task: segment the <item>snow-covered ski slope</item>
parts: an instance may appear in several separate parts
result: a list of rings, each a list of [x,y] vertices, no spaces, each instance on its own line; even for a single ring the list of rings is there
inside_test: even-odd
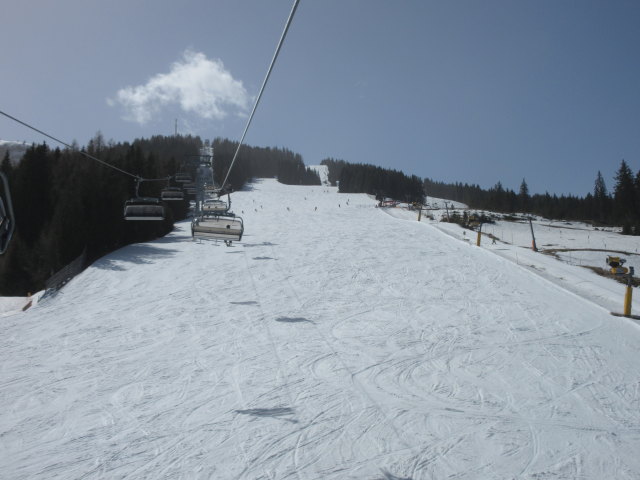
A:
[[[67,285],[57,296],[43,301],[25,313],[3,318],[1,340],[0,478],[46,478],[389,479],[636,479],[640,477],[640,329],[632,320],[610,316],[607,311],[493,252],[457,239],[428,224],[393,218],[364,195],[339,195],[333,187],[288,187],[265,179],[233,195],[234,211],[244,216],[246,232],[243,242],[230,247],[191,240],[188,223],[180,223],[172,234],[153,242],[129,246],[101,259]]]

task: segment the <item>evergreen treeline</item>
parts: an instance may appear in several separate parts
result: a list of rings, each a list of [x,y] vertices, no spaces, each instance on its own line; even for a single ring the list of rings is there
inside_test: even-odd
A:
[[[608,191],[601,173],[597,174],[593,192],[581,197],[570,195],[530,194],[526,180],[523,179],[518,192],[503,187],[500,181],[491,189],[484,189],[475,184],[438,182],[428,178],[423,181],[414,176],[409,177],[398,171],[385,169],[371,165],[351,164],[343,160],[328,158],[320,162],[329,167],[329,180],[333,186],[339,184],[339,191],[345,193],[368,193],[408,202],[423,202],[423,193],[432,197],[448,199],[464,203],[474,209],[508,213],[525,212],[549,218],[589,222],[599,225],[622,225],[623,233],[640,235],[640,170],[634,175],[627,163],[623,160],[616,174],[614,190],[610,195]]]
[[[338,178],[340,193],[366,193],[382,197],[388,197],[407,202],[417,202],[422,203],[424,199],[423,186],[421,179],[414,175],[408,177],[403,172],[365,164],[351,164],[341,160],[325,159],[320,163],[329,167],[329,180],[333,185]]]
[[[85,251],[89,262],[127,244],[146,241],[167,234],[173,227],[173,222],[185,218],[188,211],[188,202],[166,202],[166,219],[161,222],[124,221],[123,216],[124,202],[135,195],[135,179],[84,157],[77,148],[62,150],[44,144],[31,146],[17,165],[13,167],[7,154],[0,166],[9,179],[16,218],[16,231],[8,251],[0,259],[0,295],[23,295],[43,289],[46,279]],[[86,152],[118,168],[144,178],[163,178],[176,174],[189,156],[197,155],[203,143],[199,137],[185,136],[159,136],[122,143],[106,142],[98,133],[87,145]],[[239,189],[253,177],[278,177],[284,184],[321,184],[318,175],[304,166],[301,156],[286,150],[243,146],[229,179],[234,189]],[[219,183],[226,173],[238,143],[217,138],[213,143],[216,179]],[[166,182],[142,182],[139,192],[141,196],[158,197]]]
[[[570,195],[530,194],[524,178],[518,192],[504,188],[500,182],[488,190],[482,189],[477,185],[437,182],[430,179],[424,179],[424,188],[427,195],[466,203],[470,208],[508,213],[525,212],[549,218],[589,222],[599,225],[622,225],[623,233],[640,235],[640,171],[634,176],[627,163],[623,160],[616,175],[613,193],[609,194],[601,172],[597,173],[593,193],[588,193],[584,198]]]
[[[84,157],[78,147],[62,150],[42,144],[31,146],[17,165],[13,166],[7,153],[4,157],[0,168],[9,178],[16,217],[16,231],[9,249],[0,260],[0,295],[21,295],[42,289],[46,280],[55,272],[85,251],[89,262],[128,243],[147,241],[170,232],[174,221],[186,218],[189,202],[166,202],[166,219],[161,222],[130,222],[123,219],[123,202],[134,196],[135,182],[133,178]],[[624,159],[616,175],[613,193],[609,193],[599,171],[592,192],[584,197],[530,194],[524,178],[518,192],[503,187],[500,182],[488,190],[472,185],[457,183],[450,184],[406,175],[400,171],[328,158],[321,162],[329,169],[329,181],[343,193],[366,193],[408,202],[423,202],[425,191],[429,196],[460,201],[476,209],[504,212],[528,212],[549,218],[586,221],[609,225],[623,225],[623,232],[640,234],[640,170],[635,176]],[[173,175],[183,167],[187,157],[197,155],[203,143],[198,136],[159,136],[122,143],[106,142],[98,133],[87,145],[86,152],[118,168],[144,178],[163,178]],[[305,167],[301,156],[286,149],[243,146],[228,181],[236,191],[253,178],[277,178],[282,183],[296,185],[320,185],[320,179],[316,172]],[[238,143],[218,138],[213,141],[215,179],[219,184],[227,173]],[[158,197],[166,182],[144,182],[140,188],[140,196]]]
[[[301,156],[286,149],[257,147],[243,145],[229,177],[228,181],[234,189],[238,189],[253,178],[277,178],[281,183],[291,185],[320,185],[321,181],[317,173],[305,166]],[[226,139],[216,138],[213,143],[214,151],[214,170],[216,183],[222,182],[227,173],[237,147],[238,143]]]
[[[161,222],[128,222],[123,219],[124,202],[135,195],[135,182],[133,178],[101,165],[85,157],[76,149],[51,149],[45,144],[30,147],[18,165],[13,168],[5,155],[1,168],[8,175],[16,217],[16,232],[7,253],[0,259],[0,295],[20,295],[42,289],[46,280],[55,272],[85,251],[90,261],[126,244],[144,241],[164,235],[172,229],[173,221],[186,217],[188,204],[184,202],[173,202],[167,206],[165,220]],[[174,173],[177,160],[173,157],[167,157],[153,147],[158,138],[140,142],[106,145],[99,134],[89,142],[86,152],[128,172],[148,178],[165,177]],[[165,182],[141,184],[140,195],[157,197]],[[191,137],[178,137],[183,151],[197,151],[199,139]]]

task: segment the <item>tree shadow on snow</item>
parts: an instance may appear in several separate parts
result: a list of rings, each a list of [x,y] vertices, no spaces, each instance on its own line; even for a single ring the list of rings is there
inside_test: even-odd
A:
[[[167,236],[153,240],[153,243],[160,243],[164,244],[169,243],[183,242],[187,241],[192,242],[194,238],[190,235],[174,235],[172,236]]]
[[[413,480],[409,477],[400,477],[392,474],[386,470],[382,469],[381,470],[381,471],[383,475],[382,479],[387,480]]]
[[[130,245],[108,255],[94,262],[92,266],[104,270],[126,270],[120,265],[117,264],[120,262],[127,262],[135,264],[151,264],[158,260],[173,256],[178,252],[176,250],[154,247],[153,245],[143,244]]]
[[[239,410],[235,410],[236,413],[261,417],[281,418],[286,421],[293,423],[298,423],[298,420],[294,419],[284,418],[290,415],[295,415],[295,410],[290,407],[277,407],[275,408],[255,408]]]
[[[246,192],[250,192],[255,191],[255,189],[254,182],[250,183],[247,183],[240,189],[238,191]]]
[[[257,243],[253,244],[249,243],[245,243],[242,245],[246,248],[256,247],[265,246],[276,246],[278,245],[270,242],[263,242],[261,243]]]
[[[302,322],[315,323],[311,320],[307,319],[303,317],[279,317],[275,319],[277,320],[275,321],[286,323],[298,323]]]

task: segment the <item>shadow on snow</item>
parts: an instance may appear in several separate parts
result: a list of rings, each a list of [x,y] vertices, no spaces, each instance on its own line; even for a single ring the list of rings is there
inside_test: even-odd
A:
[[[92,266],[104,270],[126,270],[117,262],[127,262],[140,265],[145,264],[151,264],[158,260],[173,256],[177,253],[177,250],[156,247],[148,244],[135,244],[130,245],[108,255],[94,262]]]

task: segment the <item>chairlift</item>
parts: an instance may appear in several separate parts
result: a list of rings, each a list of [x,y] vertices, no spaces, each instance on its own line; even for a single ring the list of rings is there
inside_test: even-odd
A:
[[[180,172],[175,174],[175,181],[178,183],[191,183],[193,180],[190,174],[185,172]]]
[[[143,179],[137,177],[136,182],[136,188],[135,197],[125,202],[124,213],[124,219],[134,221],[161,221],[165,219],[165,209],[160,199],[152,197],[139,197],[138,192],[139,186]]]
[[[231,245],[231,241],[241,241],[244,230],[243,221],[241,217],[231,214],[208,217],[200,217],[193,220],[192,225],[192,236],[195,238],[224,240],[227,245]]]
[[[219,194],[221,189],[213,184],[209,184],[205,183],[204,188],[204,190],[205,194],[212,195],[217,195]]]
[[[202,212],[205,216],[212,215],[221,215],[229,211],[229,205],[225,202],[218,199],[213,200],[205,200],[202,206]]]
[[[192,182],[188,182],[190,183],[184,183],[183,186],[184,189],[188,195],[196,195],[197,189],[196,183]]]
[[[0,254],[4,254],[7,249],[13,234],[15,227],[15,220],[8,182],[4,173],[0,172],[1,185],[2,189],[0,196]]]
[[[165,214],[164,207],[158,198],[146,197],[138,197],[125,202],[124,215],[125,220],[142,221],[161,221],[165,219]]]
[[[228,195],[227,201],[220,200],[219,197],[214,199],[210,198],[205,200],[202,205],[202,214],[206,216],[213,215],[222,215],[228,212],[230,208],[231,204],[230,196]]]
[[[179,187],[167,187],[161,191],[161,199],[164,201],[180,201],[184,200],[184,191]]]

